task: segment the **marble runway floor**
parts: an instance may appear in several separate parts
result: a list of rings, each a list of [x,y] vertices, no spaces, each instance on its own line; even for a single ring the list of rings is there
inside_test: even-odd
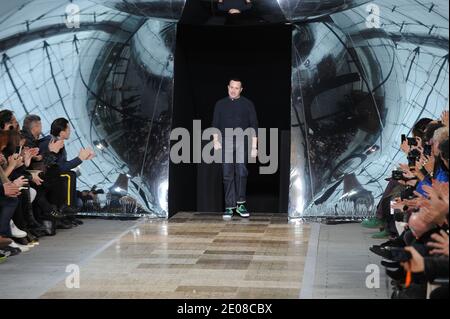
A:
[[[80,288],[67,289],[65,279],[41,296],[41,298],[272,298],[299,298],[301,288],[311,226],[307,224],[289,223],[286,214],[254,214],[248,220],[235,217],[230,221],[224,221],[219,214],[193,213],[180,213],[168,220],[146,220],[84,265],[80,266]]]

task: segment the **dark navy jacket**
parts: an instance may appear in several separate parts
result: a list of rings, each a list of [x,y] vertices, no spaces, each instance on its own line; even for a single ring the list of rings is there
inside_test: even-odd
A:
[[[59,153],[55,154],[55,161],[61,171],[68,171],[82,164],[82,160],[81,159],[77,157],[69,161],[67,159],[67,153],[65,147],[63,147],[60,151]],[[41,139],[39,144],[40,154],[45,154],[50,153],[48,146],[52,138],[55,138],[51,135],[49,135]]]
[[[220,130],[223,137],[225,133],[225,128],[242,128],[244,131],[248,128],[254,128],[257,137],[258,131],[258,123],[257,116],[254,105],[250,100],[242,96],[239,99],[233,100],[231,98],[227,97],[218,101],[215,107],[212,126]]]

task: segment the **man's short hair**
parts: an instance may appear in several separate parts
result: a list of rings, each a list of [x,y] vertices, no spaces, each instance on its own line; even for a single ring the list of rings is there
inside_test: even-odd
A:
[[[23,125],[23,129],[26,130],[30,131],[33,123],[41,121],[41,119],[38,115],[30,114],[24,118]]]
[[[59,118],[55,120],[54,120],[51,125],[51,130],[50,132],[52,136],[58,137],[61,131],[63,131],[67,129],[69,122],[67,119],[63,118]]]
[[[439,144],[439,148],[441,156],[444,160],[449,161],[449,140],[447,137],[447,139],[443,141],[443,142]]]
[[[14,114],[13,111],[5,109],[5,110],[0,111],[0,129],[3,129],[6,123],[12,122],[11,121]]]
[[[236,77],[232,77],[231,79],[230,77],[229,83],[233,82],[232,81],[236,82],[240,82],[241,83],[241,87],[243,87],[243,83],[242,80]]]

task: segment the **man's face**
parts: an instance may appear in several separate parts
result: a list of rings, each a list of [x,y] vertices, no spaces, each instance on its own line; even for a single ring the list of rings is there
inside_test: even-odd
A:
[[[70,138],[71,130],[70,125],[68,124],[66,129],[65,130],[60,132],[60,138],[64,140],[68,140]]]
[[[228,86],[228,93],[230,98],[235,99],[239,98],[241,93],[243,89],[242,87],[242,83],[237,81],[230,81],[229,85]]]

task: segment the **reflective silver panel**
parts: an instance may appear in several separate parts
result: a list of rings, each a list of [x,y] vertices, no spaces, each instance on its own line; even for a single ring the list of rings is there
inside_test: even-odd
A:
[[[135,15],[167,20],[175,22],[179,20],[181,16],[186,0],[92,0],[92,1],[120,11],[129,13]]]
[[[290,214],[291,218],[300,217],[360,218],[373,213],[387,183],[386,179],[397,164],[406,161],[399,152],[400,134],[408,134],[416,121],[422,117],[438,118],[448,104],[448,13],[444,9],[448,8],[448,2],[438,1],[433,7],[407,1],[379,1],[371,4],[371,11],[364,6],[334,14],[322,21],[296,25],[293,35],[292,113],[292,155],[290,201]],[[405,21],[401,26],[396,21]],[[426,30],[432,30],[427,36]]]
[[[289,21],[302,21],[314,19],[320,17],[327,16],[333,13],[359,6],[362,4],[370,2],[370,0],[306,0],[276,0]]]
[[[84,129],[89,130],[90,138],[94,144],[98,141],[108,146],[101,151],[122,174],[123,179],[128,179],[127,191],[139,199],[143,209],[153,213],[160,217],[167,217],[168,208],[167,203],[169,155],[169,141],[172,113],[173,69],[173,53],[175,49],[175,39],[176,27],[174,23],[151,19],[146,21],[134,35],[123,43],[118,43],[96,59],[92,69],[96,70],[95,74],[80,75],[80,91],[85,90],[85,100],[81,105],[86,105],[90,121],[89,126]],[[110,188],[114,194],[116,188],[123,189],[116,181]],[[90,56],[90,48],[83,55]]]

